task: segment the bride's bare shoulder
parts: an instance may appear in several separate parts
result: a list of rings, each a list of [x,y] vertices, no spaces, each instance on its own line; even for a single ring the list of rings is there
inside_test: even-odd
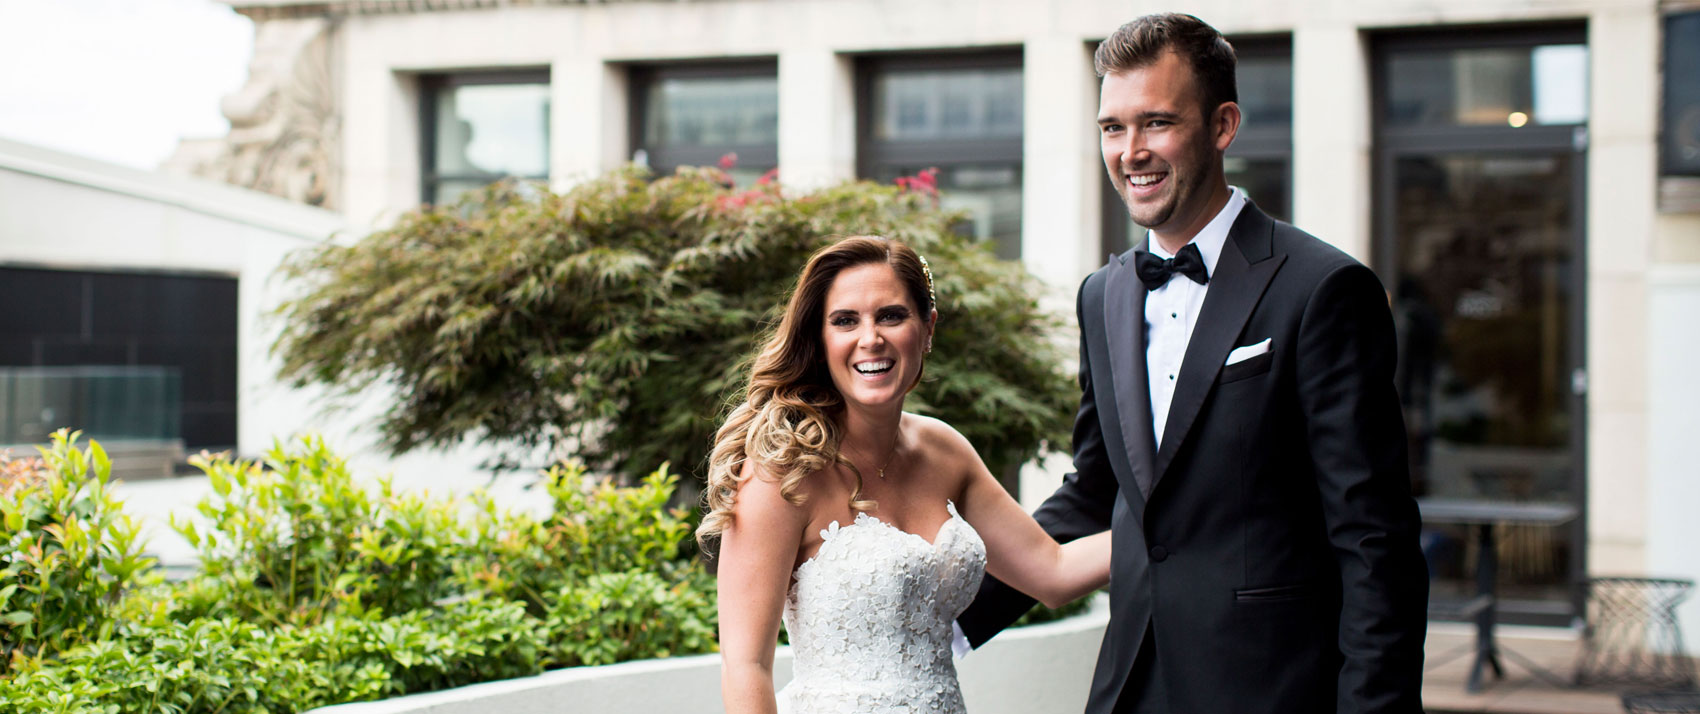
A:
[[[790,524],[800,528],[810,520],[810,506],[819,487],[815,480],[806,477],[797,482],[791,491],[794,497],[800,496],[795,502],[784,493],[782,477],[758,461],[751,459],[745,461],[738,476],[738,485],[733,506],[734,517]]]
[[[936,418],[910,414],[905,414],[905,420],[911,426],[914,443],[918,444],[926,458],[966,473],[971,472],[982,464],[979,455],[969,440],[948,423]]]
[[[914,439],[914,443],[932,451],[953,450],[972,448],[964,436],[948,423],[937,418],[905,412],[904,421]]]

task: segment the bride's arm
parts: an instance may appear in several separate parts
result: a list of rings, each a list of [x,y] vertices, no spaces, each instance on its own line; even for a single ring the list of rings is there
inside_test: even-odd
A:
[[[727,714],[773,714],[777,708],[773,683],[773,662],[784,599],[807,517],[806,511],[782,499],[777,483],[750,474],[757,468],[746,462],[743,481],[737,493],[731,525],[723,531],[718,558],[718,601],[723,701]]]
[[[1003,487],[990,473],[966,439],[952,429],[948,429],[953,458],[968,471],[961,512],[980,535],[987,548],[987,573],[1053,608],[1066,604],[1108,584],[1110,575],[1111,533],[1106,531],[1059,545]]]

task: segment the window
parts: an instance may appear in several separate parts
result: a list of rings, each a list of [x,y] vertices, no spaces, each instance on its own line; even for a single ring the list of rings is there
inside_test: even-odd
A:
[[[91,438],[107,441],[177,441],[190,449],[233,450],[237,435],[237,394],[238,280],[224,275],[139,272],[104,272],[0,266],[0,324],[0,443],[42,443],[55,428],[66,426],[82,429]]]
[[[1020,259],[1023,110],[1022,64],[1019,50],[984,53],[862,57],[858,67],[858,175],[882,182],[937,167],[942,206],[968,214],[962,230],[982,240],[993,241],[999,258]]]
[[[777,64],[772,61],[748,61],[633,67],[630,73],[632,155],[634,162],[648,166],[658,175],[667,175],[681,166],[715,166],[727,154],[736,154],[736,163],[730,173],[738,185],[748,185],[778,164],[778,95]]]
[[[1237,55],[1236,80],[1242,123],[1235,140],[1224,158],[1224,168],[1228,184],[1242,188],[1260,209],[1278,219],[1291,220],[1292,96],[1292,57],[1290,37],[1230,38]],[[1144,229],[1133,224],[1121,199],[1106,175],[1103,180],[1103,230],[1102,253],[1123,253],[1144,237]]]
[[[452,203],[463,193],[506,178],[547,180],[549,163],[550,86],[547,70],[431,75],[422,78],[422,202],[433,204]]]
[[[1664,57],[1663,108],[1661,142],[1661,166],[1663,175],[1700,177],[1700,9],[1683,12],[1673,12],[1664,18]]]

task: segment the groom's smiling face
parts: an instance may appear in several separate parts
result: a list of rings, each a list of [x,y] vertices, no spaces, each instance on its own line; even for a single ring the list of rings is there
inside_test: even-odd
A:
[[[1105,165],[1113,183],[1135,223],[1154,231],[1172,251],[1190,240],[1214,215],[1212,198],[1226,199],[1226,184],[1222,177],[1221,158],[1237,129],[1238,107],[1231,102],[1207,110],[1202,99],[1202,90],[1186,61],[1173,51],[1166,51],[1148,65],[1106,74],[1102,81],[1098,122]]]

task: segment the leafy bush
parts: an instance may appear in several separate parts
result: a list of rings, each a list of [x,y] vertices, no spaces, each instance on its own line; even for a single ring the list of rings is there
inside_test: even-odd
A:
[[[100,638],[114,626],[110,608],[127,588],[139,583],[153,559],[143,557],[139,524],[121,511],[121,504],[109,493],[110,463],[100,444],[91,442],[86,452],[76,447],[79,434],[64,429],[53,434],[51,448],[41,448],[42,460],[0,459],[0,516],[5,536],[0,545],[0,674],[24,658],[50,656],[74,645]]]
[[[605,573],[592,576],[583,586],[563,588],[546,611],[551,664],[561,666],[600,665],[635,659],[716,652],[716,607],[713,584],[706,576],[670,583],[653,572],[633,569],[622,573]]]
[[[190,588],[213,592],[214,598],[197,598],[207,609],[191,610],[191,616],[225,614],[283,622],[313,622],[327,612],[402,613],[423,607],[450,593],[451,574],[470,534],[456,515],[454,500],[434,500],[419,494],[396,494],[386,478],[376,497],[354,481],[345,461],[328,450],[321,438],[303,437],[292,449],[276,443],[263,464],[204,454],[191,460],[208,476],[213,492],[196,506],[209,526],[173,519],[172,526],[199,550],[205,578],[217,583],[197,583]]]
[[[543,479],[557,510],[547,518],[499,513],[486,497],[466,524],[459,501],[395,494],[387,483],[371,494],[354,481],[345,462],[314,437],[273,448],[263,464],[207,455],[197,459],[214,489],[198,506],[203,523],[173,523],[201,549],[205,572],[178,584],[132,578],[122,601],[110,586],[83,613],[94,612],[79,636],[18,655],[14,672],[0,679],[0,712],[288,712],[534,674],[546,668],[715,651],[714,581],[678,551],[690,528],[683,511],[664,508],[678,480],[663,466],[633,488],[619,488],[572,465],[549,470]],[[65,439],[42,467],[5,463],[7,504],[12,513],[74,513],[85,519],[91,502],[117,522],[129,523],[102,489],[96,499],[64,497],[56,509],[39,508],[40,494],[75,494],[106,469],[97,446],[83,459]]]
[[[524,601],[535,615],[546,611],[560,588],[581,586],[599,574],[637,570],[661,574],[673,581],[683,572],[699,567],[683,558],[678,546],[687,541],[692,526],[685,511],[666,507],[678,481],[665,464],[631,487],[620,487],[610,481],[590,478],[581,464],[571,463],[551,468],[543,474],[542,483],[550,495],[553,508],[550,518],[541,521],[519,514],[499,514],[487,500],[475,527],[480,555],[466,561],[472,568],[465,578],[473,589]]]
[[[471,437],[526,453],[542,445],[572,452],[596,470],[638,479],[653,464],[669,461],[697,477],[726,401],[742,387],[745,363],[809,255],[839,235],[878,234],[903,240],[928,257],[936,277],[941,317],[926,379],[911,396],[910,409],[949,421],[977,446],[994,473],[1035,456],[1044,444],[1065,444],[1075,399],[1050,337],[1056,322],[1037,307],[1038,284],[1018,264],[996,260],[987,247],[952,230],[959,215],[939,210],[929,182],[909,181],[916,190],[854,182],[802,195],[787,195],[771,182],[741,193],[728,188],[718,170],[687,170],[655,180],[635,169],[615,172],[560,195],[502,184],[450,205],[404,216],[395,226],[347,246],[328,244],[292,257],[283,274],[303,284],[303,296],[281,307],[285,328],[275,348],[283,359],[282,376],[297,385],[322,384],[346,394],[365,396],[373,384],[387,383],[398,396],[379,424],[386,444],[397,452],[423,445],[450,445]]]
[[[76,563],[47,575],[16,564],[45,562],[8,551],[7,587],[49,577],[56,600],[36,607],[23,586],[8,594],[8,612],[28,612],[59,629],[10,627],[11,672],[0,672],[0,714],[170,712],[178,714],[283,713],[535,674],[548,669],[716,651],[716,581],[678,549],[691,529],[684,510],[665,508],[679,479],[663,465],[633,487],[619,487],[572,464],[549,470],[543,482],[556,508],[547,518],[501,513],[484,497],[465,524],[456,518],[457,502],[396,494],[386,486],[370,494],[355,483],[343,461],[315,438],[275,447],[262,464],[209,456],[198,460],[213,483],[213,493],[199,505],[204,524],[174,524],[195,539],[207,563],[206,572],[178,584],[140,577],[133,525],[105,489],[107,466],[97,444],[82,454],[62,432],[43,462],[0,462],[0,513],[24,524],[10,541],[61,554],[55,562]],[[57,523],[106,523],[98,547],[81,544]],[[101,553],[93,562],[66,553]]]
[[[522,604],[473,600],[435,611],[419,611],[383,620],[334,616],[312,626],[269,627],[228,618],[128,625],[114,638],[67,651],[57,662],[32,661],[0,684],[0,712],[63,712],[83,714],[130,712],[271,712],[286,714],[326,705],[367,700],[539,673],[540,623],[526,615]]]

